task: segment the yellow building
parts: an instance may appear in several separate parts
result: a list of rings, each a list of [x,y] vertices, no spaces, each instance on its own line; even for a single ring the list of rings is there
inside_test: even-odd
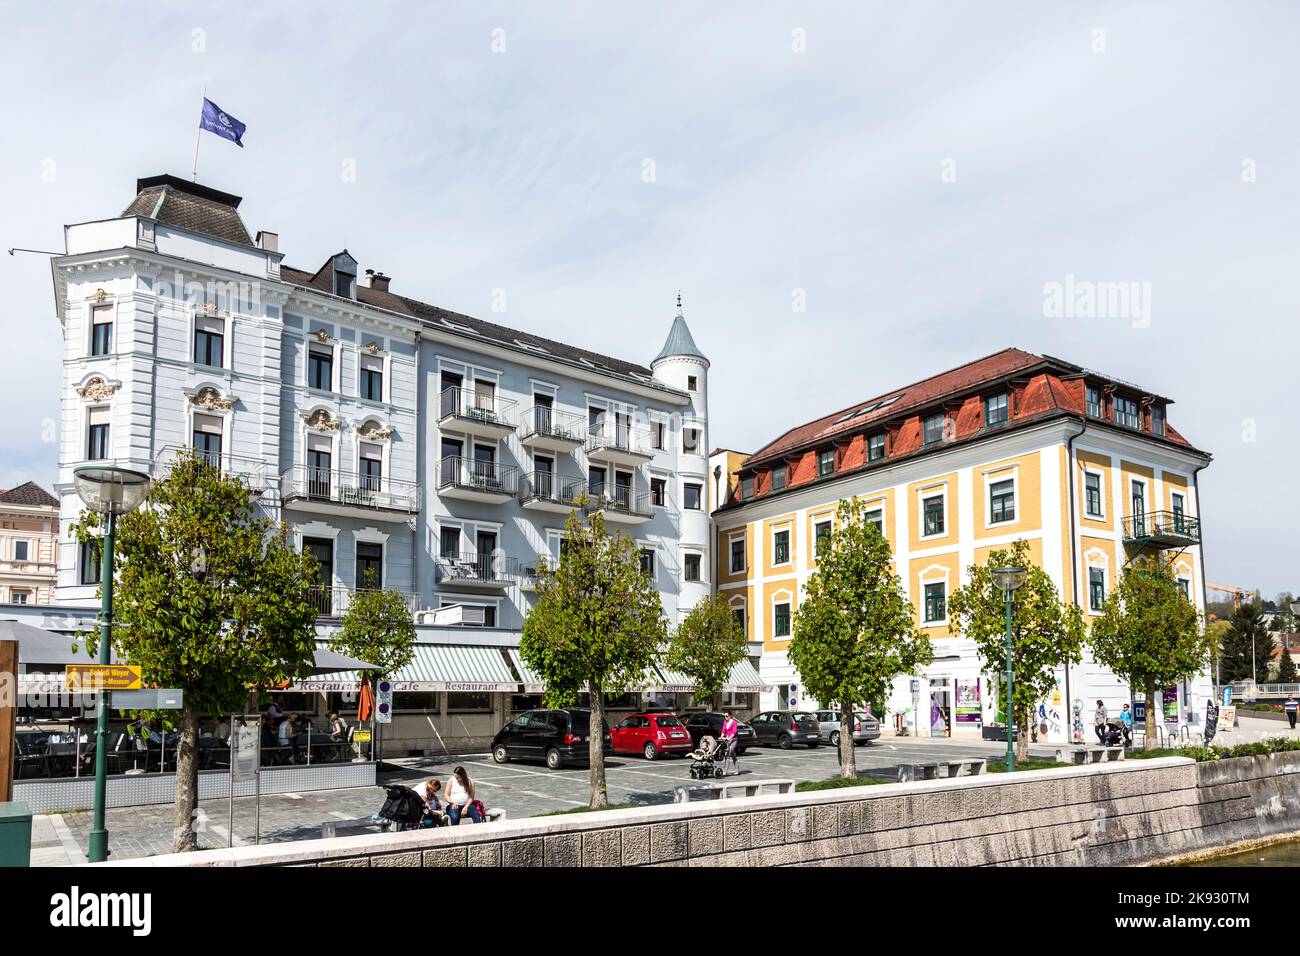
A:
[[[1211,457],[1191,444],[1166,421],[1168,399],[1055,358],[1009,349],[791,429],[744,460],[725,462],[733,476],[715,513],[716,586],[763,649],[760,672],[769,689],[763,707],[813,707],[817,702],[806,698],[786,653],[804,582],[815,569],[815,542],[833,524],[840,499],[861,498],[893,548],[896,567],[919,624],[934,640],[935,661],[920,673],[899,679],[887,707],[921,734],[976,734],[993,719],[996,694],[969,641],[950,632],[946,597],[967,580],[967,569],[1018,538],[1027,540],[1033,559],[1052,576],[1064,600],[1078,602],[1088,620],[1095,615],[1124,565],[1139,553],[1170,549],[1189,599],[1204,610],[1197,475]],[[1060,671],[1057,690],[1042,705],[1036,730],[1050,740],[1066,740],[1071,728],[1071,700],[1080,707],[1087,737],[1092,735],[1092,711],[1100,698],[1113,715],[1130,699],[1129,688],[1086,656],[1082,664]],[[1197,723],[1212,689],[1206,676],[1175,689],[1164,709],[1170,721]]]
[[[0,489],[0,604],[52,604],[57,573],[58,551],[58,500],[34,482],[27,482],[12,489]]]

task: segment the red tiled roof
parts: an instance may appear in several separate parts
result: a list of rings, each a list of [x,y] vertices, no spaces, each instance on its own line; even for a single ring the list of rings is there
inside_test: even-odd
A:
[[[12,489],[0,492],[0,504],[7,504],[27,506],[57,507],[59,503],[57,499],[34,482],[28,481]]]

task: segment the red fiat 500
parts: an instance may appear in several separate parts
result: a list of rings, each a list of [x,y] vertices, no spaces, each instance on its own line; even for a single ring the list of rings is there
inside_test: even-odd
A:
[[[642,713],[628,716],[611,730],[612,746],[615,753],[630,754],[640,753],[649,761],[661,755],[690,752],[693,748],[689,732],[674,715],[665,713]]]

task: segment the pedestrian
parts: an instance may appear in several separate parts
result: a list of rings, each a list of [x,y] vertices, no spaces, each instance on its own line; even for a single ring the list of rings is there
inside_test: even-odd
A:
[[[463,767],[457,766],[454,771],[446,790],[448,804],[446,810],[452,825],[458,825],[462,816],[469,816],[474,823],[481,823],[483,818],[475,794],[474,786]]]
[[[1104,744],[1105,726],[1107,723],[1107,712],[1103,702],[1099,698],[1094,715],[1094,728],[1099,741]]]
[[[1129,704],[1125,703],[1122,707],[1121,713],[1119,717],[1121,729],[1124,735],[1124,744],[1126,747],[1131,745],[1132,739],[1132,715]]]
[[[441,826],[447,822],[447,815],[443,810],[439,796],[441,784],[437,778],[433,778],[426,783],[423,796],[425,807],[425,813],[421,823],[423,827]]]
[[[738,728],[738,723],[729,711],[725,711],[720,734],[725,750],[723,770],[725,774],[738,774],[738,767],[736,759],[736,755]]]
[[[337,711],[329,713],[329,731],[332,738],[336,741],[341,741],[345,740],[347,733],[347,724],[339,715]]]
[[[1296,728],[1297,714],[1297,710],[1300,706],[1293,694],[1287,698],[1284,704],[1284,710],[1289,721],[1290,729],[1294,730]]]

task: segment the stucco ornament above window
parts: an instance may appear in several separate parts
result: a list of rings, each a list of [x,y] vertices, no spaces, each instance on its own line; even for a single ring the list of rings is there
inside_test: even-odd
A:
[[[97,376],[92,378],[81,388],[76,390],[83,401],[95,401],[110,398],[116,391],[116,387],[110,384],[103,378]]]
[[[383,351],[382,347],[375,341],[370,341],[365,347],[365,351],[372,355],[377,355]]]
[[[392,429],[384,427],[377,422],[372,421],[368,421],[358,428],[357,433],[362,438],[381,441],[389,439],[392,433]]]
[[[102,288],[98,288],[92,297],[94,298],[96,302],[101,304],[108,298],[108,293]]]
[[[197,407],[209,410],[229,410],[233,404],[232,399],[222,397],[216,389],[211,387],[205,387],[189,397],[189,402]]]
[[[320,342],[328,342],[331,338],[330,334],[325,328],[321,328],[312,333]]]
[[[339,429],[341,425],[341,421],[331,417],[329,413],[324,409],[319,409],[310,415],[303,418],[308,427],[324,431],[334,431]]]

